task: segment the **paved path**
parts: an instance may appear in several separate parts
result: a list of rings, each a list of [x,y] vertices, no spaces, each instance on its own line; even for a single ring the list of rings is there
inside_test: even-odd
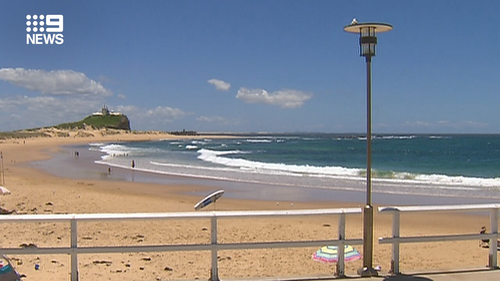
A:
[[[500,270],[492,270],[490,271],[476,271],[457,273],[444,273],[409,275],[403,275],[382,277],[370,278],[359,278],[359,280],[388,281],[500,281]]]
[[[500,281],[500,270],[470,270],[472,271],[447,273],[438,273],[418,274],[412,275],[408,274],[393,276],[384,276],[368,278],[356,276],[348,276],[345,278],[331,278],[323,276],[321,277],[308,277],[300,278],[302,277],[292,278],[271,278],[273,277],[266,278],[244,279],[229,279],[227,280],[250,281],[286,281],[338,281],[343,280],[376,281]],[[222,278],[223,281],[226,280]]]

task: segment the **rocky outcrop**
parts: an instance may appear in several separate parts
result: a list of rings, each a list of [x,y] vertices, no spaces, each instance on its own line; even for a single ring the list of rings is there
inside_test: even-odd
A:
[[[105,126],[108,128],[122,130],[126,130],[130,131],[131,130],[130,126],[130,122],[127,116],[125,115],[120,115],[121,118],[117,124],[112,124]]]

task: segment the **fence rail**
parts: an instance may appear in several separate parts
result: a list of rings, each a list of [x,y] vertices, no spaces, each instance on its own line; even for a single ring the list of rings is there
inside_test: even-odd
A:
[[[465,205],[411,206],[405,206],[379,207],[379,213],[387,213],[393,215],[392,224],[392,237],[383,237],[379,238],[379,244],[392,244],[391,272],[395,274],[400,274],[399,265],[399,245],[403,243],[435,242],[450,241],[477,240],[489,239],[489,245],[495,245],[489,247],[489,268],[493,269],[497,268],[497,240],[500,236],[498,232],[498,211],[500,208],[500,204],[474,204],[470,205]],[[465,234],[443,235],[422,236],[400,237],[400,214],[403,212],[467,212],[469,211],[489,211],[490,215],[490,233],[480,234]]]
[[[70,222],[71,239],[69,247],[8,248],[0,248],[0,254],[13,254],[17,255],[26,254],[69,254],[71,258],[71,281],[78,281],[78,254],[116,253],[174,251],[211,251],[211,280],[219,280],[217,253],[220,250],[275,248],[309,247],[331,245],[343,246],[344,244],[359,245],[363,243],[363,239],[345,239],[345,215],[361,214],[361,208],[342,208],[340,209],[287,210],[265,211],[230,211],[196,212],[152,213],[95,214],[67,214],[45,215],[22,215],[0,216],[0,223],[66,222]],[[79,222],[93,221],[171,220],[178,219],[211,219],[211,240],[209,244],[163,245],[82,247],[78,247],[78,234],[77,227]],[[331,215],[339,216],[338,231],[338,239],[325,240],[303,241],[260,242],[244,243],[229,243],[219,244],[217,238],[217,219],[230,218],[261,217],[306,216]],[[337,275],[345,277],[344,247],[338,247],[339,260],[337,264]]]

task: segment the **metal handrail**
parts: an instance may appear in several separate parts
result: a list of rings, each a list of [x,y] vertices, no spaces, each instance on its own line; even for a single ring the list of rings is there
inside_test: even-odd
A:
[[[78,254],[111,253],[146,252],[171,251],[211,251],[211,280],[219,280],[217,252],[221,250],[248,249],[309,247],[315,246],[334,245],[339,246],[347,244],[358,245],[363,243],[363,239],[345,239],[345,216],[352,214],[361,214],[361,208],[342,208],[336,209],[288,210],[262,211],[229,211],[195,212],[151,213],[119,213],[85,214],[22,215],[0,216],[0,223],[15,223],[52,222],[70,222],[71,238],[70,247],[0,248],[0,255],[5,254],[71,254],[71,281],[78,281]],[[178,220],[180,219],[211,219],[211,244],[162,245],[132,246],[111,246],[89,247],[79,247],[77,241],[77,222],[95,221],[166,220]],[[323,215],[340,215],[338,227],[339,236],[337,240],[290,241],[239,243],[229,243],[219,244],[217,238],[217,220],[223,218],[301,216],[320,216]],[[345,277],[344,247],[338,247],[338,254],[337,275]]]
[[[379,238],[379,244],[392,244],[391,273],[400,274],[399,263],[399,245],[403,243],[435,242],[450,241],[477,240],[489,239],[489,245],[497,245],[497,240],[500,236],[498,232],[498,211],[500,208],[500,204],[471,204],[467,205],[445,205],[423,206],[401,206],[379,207],[379,213],[383,214],[388,213],[393,215],[392,224],[392,237],[383,237]],[[490,211],[490,233],[480,234],[464,234],[442,235],[420,236],[400,237],[400,212],[463,212],[465,211]],[[489,247],[489,268],[493,269],[497,268],[497,247]]]

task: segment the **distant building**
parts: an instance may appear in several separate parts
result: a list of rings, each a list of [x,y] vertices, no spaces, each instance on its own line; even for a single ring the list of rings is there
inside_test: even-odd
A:
[[[110,115],[110,113],[108,107],[105,105],[104,104],[101,110],[102,114],[102,115],[106,116]]]
[[[107,116],[111,115],[115,116],[122,115],[122,113],[118,112],[110,112],[107,106],[105,105],[104,104],[100,112],[96,112],[92,113],[92,116]]]

